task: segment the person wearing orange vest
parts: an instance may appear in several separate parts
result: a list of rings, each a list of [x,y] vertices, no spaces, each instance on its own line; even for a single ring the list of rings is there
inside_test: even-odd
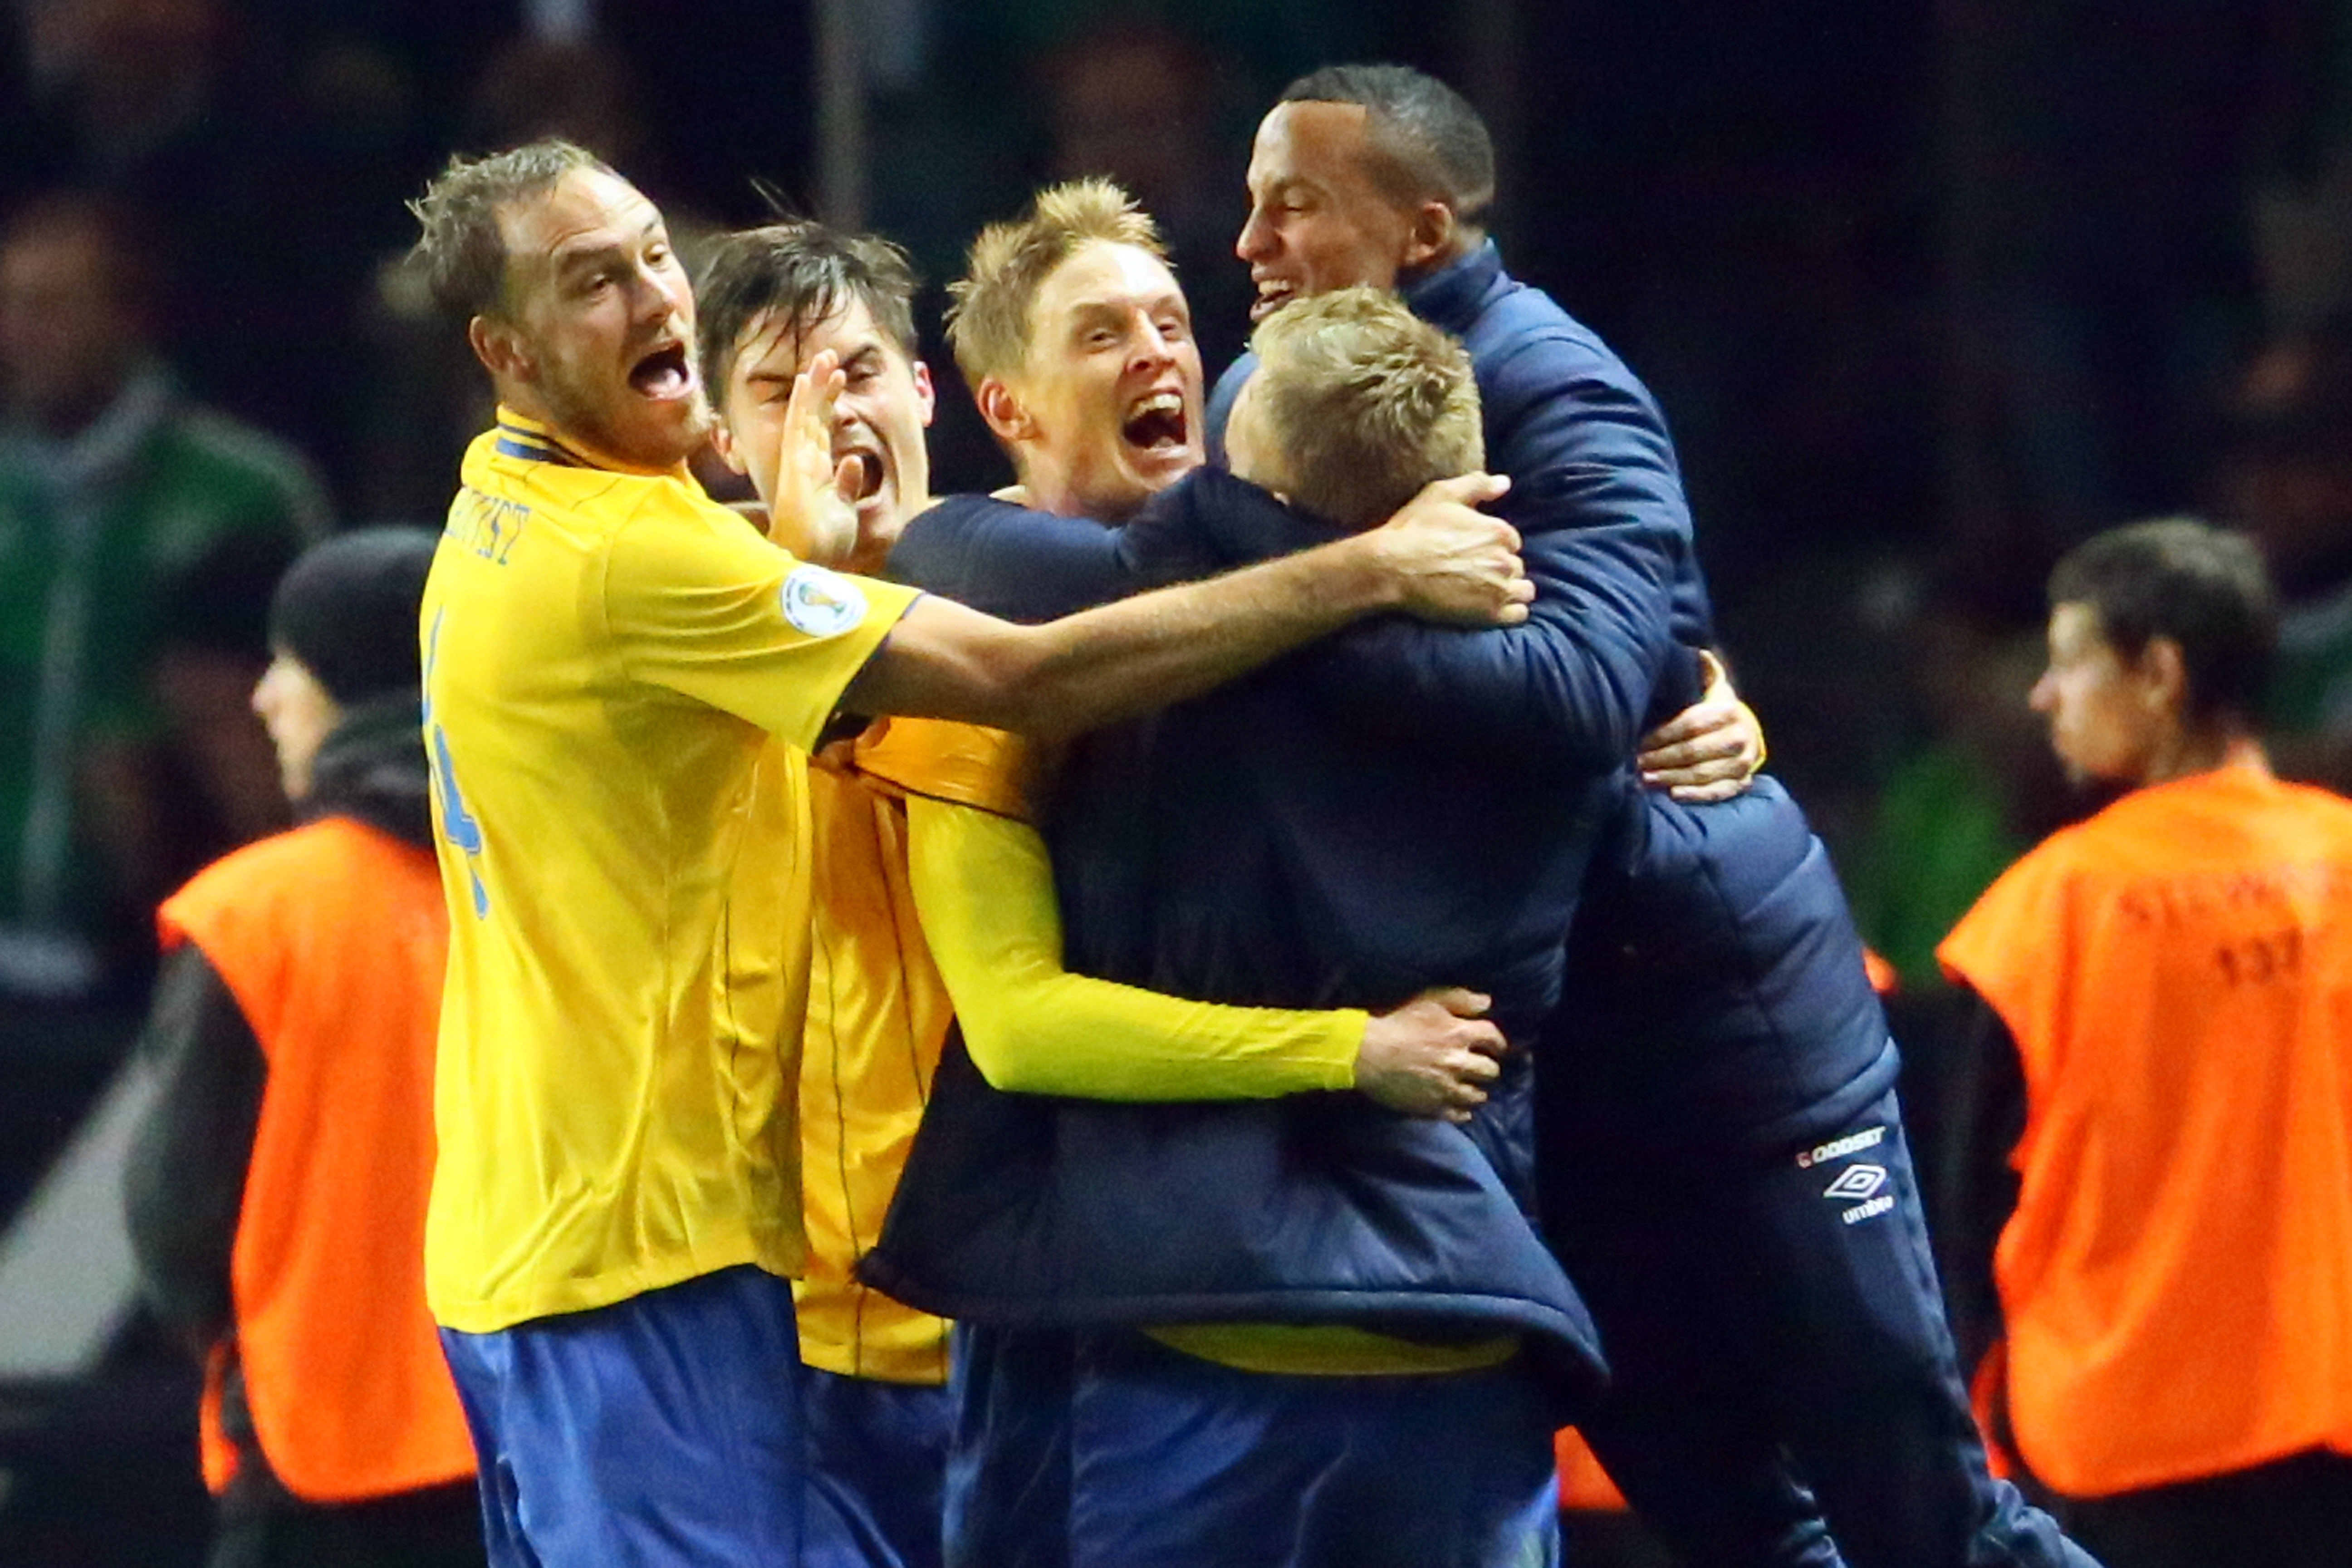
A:
[[[436,538],[420,530],[371,529],[339,536],[304,554],[279,583],[270,613],[275,660],[253,693],[301,825],[235,852],[200,873],[158,910],[165,958],[142,1046],[162,1079],[157,1106],[139,1131],[126,1180],[128,1215],[144,1294],[153,1314],[202,1356],[207,1371],[199,1423],[204,1479],[218,1500],[212,1568],[318,1563],[435,1568],[483,1563],[473,1447],[423,1294],[421,1235],[433,1162],[433,1057],[447,939],[446,910],[431,843],[420,707],[418,609]]]
[[[2073,779],[2125,792],[2093,816],[2055,834],[2003,874],[1938,949],[1944,970],[1984,1004],[1979,1031],[1991,1043],[1979,1151],[2008,1159],[1970,1209],[2000,1237],[1989,1261],[2006,1374],[1995,1377],[1993,1423],[2079,1538],[2114,1568],[2312,1568],[2352,1563],[2352,802],[2273,777],[2253,725],[2277,629],[2273,595],[2251,542],[2196,521],[2173,518],[2097,535],[2061,562],[2050,584],[2049,664],[2031,697]]]

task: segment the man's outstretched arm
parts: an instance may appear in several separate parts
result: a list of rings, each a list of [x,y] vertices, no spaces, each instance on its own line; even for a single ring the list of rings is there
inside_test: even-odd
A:
[[[916,603],[844,695],[843,706],[861,712],[958,719],[1037,734],[1070,734],[1194,696],[1357,619],[1390,609],[1465,625],[1505,626],[1525,621],[1532,592],[1517,557],[1516,531],[1464,507],[1426,509],[1361,534],[1210,580],[1163,589],[1034,627],[1013,626],[934,597]],[[1498,487],[1483,475],[1446,482],[1472,505]]]

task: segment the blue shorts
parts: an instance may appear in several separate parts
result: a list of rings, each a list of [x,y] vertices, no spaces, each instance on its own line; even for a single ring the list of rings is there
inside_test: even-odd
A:
[[[950,1568],[1069,1568],[1069,1418],[1076,1336],[1069,1330],[1005,1328],[959,1321],[951,1330],[950,1399],[954,1426],[948,1463],[945,1510],[945,1554]]]
[[[669,1568],[794,1563],[799,1550],[803,1491],[796,1329],[788,1282],[745,1265],[590,1310],[542,1319],[482,1335],[443,1330],[441,1338],[478,1451],[488,1560],[499,1568]]]
[[[806,1442],[807,1490],[801,1568],[941,1568],[945,1476],[952,1409],[947,1386],[899,1384],[803,1367],[802,1409]]]
[[[1022,1519],[1026,1535],[1001,1551],[974,1551],[969,1539],[951,1546],[950,1560],[983,1568],[1066,1561],[1071,1568],[1554,1568],[1560,1560],[1549,1415],[1533,1380],[1517,1363],[1473,1373],[1384,1376],[1286,1375],[1243,1372],[1176,1352],[1135,1331],[1100,1330],[1069,1335],[1066,1472],[1055,1479],[1051,1448],[1033,1444],[1026,1468],[1067,1489],[1066,1521],[1057,1536],[1051,1509],[1033,1508]],[[1055,1370],[1043,1357],[1034,1368],[1049,1398]],[[1005,1510],[982,1510],[1003,1525]],[[1025,1435],[1051,1431],[1039,1421]]]

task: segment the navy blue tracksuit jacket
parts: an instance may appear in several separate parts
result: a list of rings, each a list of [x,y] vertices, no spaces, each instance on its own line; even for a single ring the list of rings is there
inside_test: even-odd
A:
[[[1524,1043],[1559,996],[1560,942],[1610,792],[1663,677],[1689,689],[1692,662],[1668,634],[1662,575],[1622,563],[1655,558],[1630,517],[1541,562],[1538,601],[1526,626],[1475,633],[1384,620],[1303,650],[1204,698],[1084,739],[1067,760],[1044,826],[1053,847],[1072,968],[1179,994],[1262,1005],[1390,1006],[1434,984],[1489,991],[1504,1030]],[[1200,1106],[1110,1105],[994,1093],[952,1047],[867,1279],[915,1304],[974,1321],[1018,1325],[1205,1321],[1343,1321],[1425,1334],[1531,1331],[1573,1396],[1594,1370],[1582,1310],[1524,1218],[1532,1178],[1528,1063],[1519,1056],[1470,1131],[1398,1117],[1353,1094]],[[1314,543],[1328,532],[1229,475],[1201,472],[1118,531],[973,498],[946,503],[911,524],[893,554],[893,573],[985,609],[1036,620],[1129,590]]]
[[[1620,773],[1609,834],[1596,852],[1572,929],[1564,998],[1540,1032],[1538,1110],[1546,1227],[1589,1295],[1621,1380],[1585,1430],[1629,1497],[1685,1560],[1767,1568],[1990,1568],[1994,1564],[2088,1564],[2049,1520],[1990,1476],[1965,1404],[1892,1087],[1898,1066],[1837,880],[1796,804],[1769,778],[1729,804],[1685,807]],[[1615,356],[1546,296],[1508,278],[1491,243],[1403,289],[1408,305],[1469,347],[1485,403],[1488,463],[1539,500],[1637,426],[1667,455],[1633,477],[1641,485],[1673,472],[1663,421]],[[1696,647],[1708,639],[1706,603],[1685,520],[1665,563],[1675,637]],[[1210,407],[1213,437],[1250,368],[1246,359],[1222,380]]]

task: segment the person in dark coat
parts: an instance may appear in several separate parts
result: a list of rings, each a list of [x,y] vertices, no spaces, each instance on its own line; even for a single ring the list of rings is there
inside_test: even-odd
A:
[[[410,529],[371,529],[336,537],[298,559],[277,588],[269,623],[276,658],[253,694],[300,824],[218,860],[163,904],[158,918],[167,952],[142,1046],[161,1082],[153,1110],[136,1135],[125,1186],[131,1233],[147,1305],[207,1366],[200,1443],[205,1480],[219,1500],[213,1568],[321,1563],[436,1568],[484,1562],[473,1449],[424,1299],[421,1236],[433,1162],[432,1066],[447,924],[433,854],[420,711],[418,607],[436,536]]]
[[[1628,768],[1568,942],[1569,979],[1537,1049],[1541,1206],[1547,1231],[1600,1324],[1613,1385],[1582,1429],[1635,1509],[1688,1561],[1729,1564],[1850,1563],[1863,1568],[2085,1562],[2053,1522],[1990,1476],[1957,1371],[1894,1087],[1898,1062],[1834,873],[1795,803],[1770,779],[1717,805],[1644,790]],[[1258,288],[1258,314],[1339,287],[1393,287],[1418,315],[1462,338],[1477,368],[1491,467],[1513,480],[1513,507],[1580,494],[1589,517],[1650,515],[1676,640],[1694,648],[1711,641],[1708,608],[1670,438],[1654,401],[1612,351],[1540,291],[1511,279],[1480,223],[1496,193],[1491,142],[1475,110],[1446,86],[1407,67],[1330,67],[1296,81],[1260,124],[1248,176],[1252,209],[1235,246]],[[1209,406],[1213,441],[1254,368],[1247,356],[1222,378]],[[1532,577],[1550,540],[1524,523]]]

